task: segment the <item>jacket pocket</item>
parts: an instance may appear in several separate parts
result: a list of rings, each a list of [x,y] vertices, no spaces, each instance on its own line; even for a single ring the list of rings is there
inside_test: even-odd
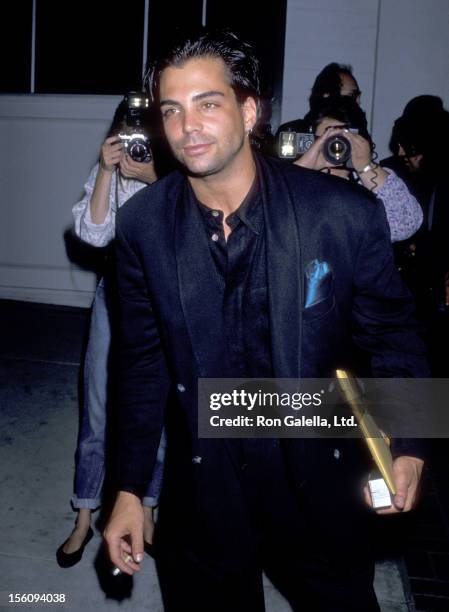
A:
[[[324,317],[330,313],[334,309],[336,304],[335,296],[333,293],[329,295],[324,299],[309,307],[302,309],[302,315],[304,323],[309,323],[316,320]]]

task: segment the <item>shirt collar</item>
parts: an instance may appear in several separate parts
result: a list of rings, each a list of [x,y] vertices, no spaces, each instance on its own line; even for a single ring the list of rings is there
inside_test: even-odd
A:
[[[226,218],[228,225],[233,229],[241,222],[257,235],[261,232],[263,221],[259,182],[256,175],[249,191],[238,208]],[[191,196],[198,206],[202,214],[203,218],[207,221],[211,216],[222,222],[223,214],[220,210],[211,208],[205,205],[197,199],[189,182],[189,188]]]

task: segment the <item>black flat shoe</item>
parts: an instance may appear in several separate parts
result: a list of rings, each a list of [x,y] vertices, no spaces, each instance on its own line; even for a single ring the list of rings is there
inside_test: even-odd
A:
[[[80,548],[72,553],[65,553],[63,550],[64,545],[66,544],[67,540],[57,549],[56,554],[56,559],[59,566],[63,568],[68,568],[73,566],[81,560],[85,547],[92,538],[93,536],[93,531],[90,526]]]

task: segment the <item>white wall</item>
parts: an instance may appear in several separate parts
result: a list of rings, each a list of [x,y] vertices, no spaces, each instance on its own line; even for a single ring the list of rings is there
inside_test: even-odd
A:
[[[394,119],[400,115],[406,102],[418,94],[439,95],[449,109],[449,0],[288,0],[288,6],[282,113],[282,121],[302,117],[308,109],[308,97],[315,77],[324,66],[332,61],[351,64],[362,91],[362,107],[366,111],[371,131],[380,158],[389,155],[388,144]]]
[[[0,137],[2,144],[0,151],[1,200],[0,215],[0,297],[5,298],[81,306],[89,306],[95,284],[95,276],[70,263],[66,255],[63,233],[72,224],[71,207],[82,196],[82,187],[98,155],[99,146],[109,125],[114,110],[119,98],[110,96],[95,97],[77,96],[0,96]]]
[[[119,98],[110,96],[0,96],[0,199],[0,298],[5,298],[81,306],[87,306],[91,301],[95,280],[94,275],[79,269],[68,261],[63,240],[64,231],[71,225],[71,207],[79,198],[90,168],[97,157],[99,147]],[[372,133],[381,157],[388,155],[387,146],[393,121],[401,112],[405,103],[415,95],[426,93],[441,96],[449,109],[449,0],[288,0],[282,121],[302,117],[308,109],[307,99],[315,76],[330,61],[351,63],[363,93],[362,104],[372,122]]]
[[[282,111],[282,122],[301,117],[308,111],[308,99],[314,79],[324,66],[331,62],[335,62],[352,65],[361,90],[364,109],[368,112],[371,106],[375,66],[375,57],[378,11],[378,0],[289,0],[287,15],[286,48],[285,54]]]
[[[381,5],[376,84],[375,88],[373,120],[373,134],[379,150],[386,153],[393,123],[396,118],[401,115],[405,104],[412,98],[421,94],[430,94],[440,96],[443,100],[445,108],[449,110],[449,0],[382,0]]]

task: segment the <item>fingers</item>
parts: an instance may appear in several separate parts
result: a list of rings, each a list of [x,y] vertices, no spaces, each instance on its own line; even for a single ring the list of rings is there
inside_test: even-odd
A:
[[[404,510],[408,500],[409,492],[409,488],[411,483],[410,478],[405,472],[402,471],[396,474],[395,482],[396,488],[396,494],[394,497],[394,506],[399,510]]]
[[[132,575],[136,572],[140,571],[140,567],[139,563],[141,562],[143,555],[141,555],[139,562],[132,553],[132,546],[125,540],[121,538],[112,539],[105,534],[106,542],[107,540],[109,554],[112,564],[123,572],[129,575]]]
[[[111,171],[113,170],[115,166],[119,163],[121,158],[123,147],[122,141],[116,137],[118,136],[111,136],[105,140],[102,146],[101,151],[101,163],[104,169]]]
[[[423,465],[423,461],[418,458],[405,456],[401,456],[396,459],[394,463],[395,482],[397,492],[394,501],[395,506],[405,512],[409,511],[415,504],[420,477],[422,472]]]
[[[363,490],[363,494],[365,503],[370,507],[372,508],[373,506],[371,496],[369,490],[369,489],[366,485]]]
[[[105,530],[104,535],[112,563],[124,573],[131,575],[140,569],[139,564],[143,557],[143,512],[140,500],[137,496],[129,492],[123,491],[119,491],[109,522]]]
[[[414,507],[416,500],[420,477],[423,465],[423,461],[417,458],[403,456],[396,459],[393,466],[396,493],[393,499],[393,504],[390,508],[378,510],[378,514],[391,514],[408,512]]]
[[[138,565],[134,563],[130,552],[130,546],[121,538],[112,538],[105,533],[105,538],[107,542],[109,555],[112,563],[115,567],[120,569],[120,571],[129,575],[133,575],[135,571],[140,569]]]
[[[129,156],[128,154],[124,152],[119,161],[120,163],[120,171],[123,176],[127,178],[134,178],[133,173],[133,163],[135,163]]]
[[[127,178],[134,178],[149,183],[153,182],[157,177],[155,176],[154,165],[153,161],[147,162],[139,162],[134,160],[124,151],[120,159],[120,171],[123,176]]]
[[[143,532],[141,528],[135,528],[131,533],[131,548],[132,560],[137,564],[141,562],[143,558],[144,547],[143,538]]]

